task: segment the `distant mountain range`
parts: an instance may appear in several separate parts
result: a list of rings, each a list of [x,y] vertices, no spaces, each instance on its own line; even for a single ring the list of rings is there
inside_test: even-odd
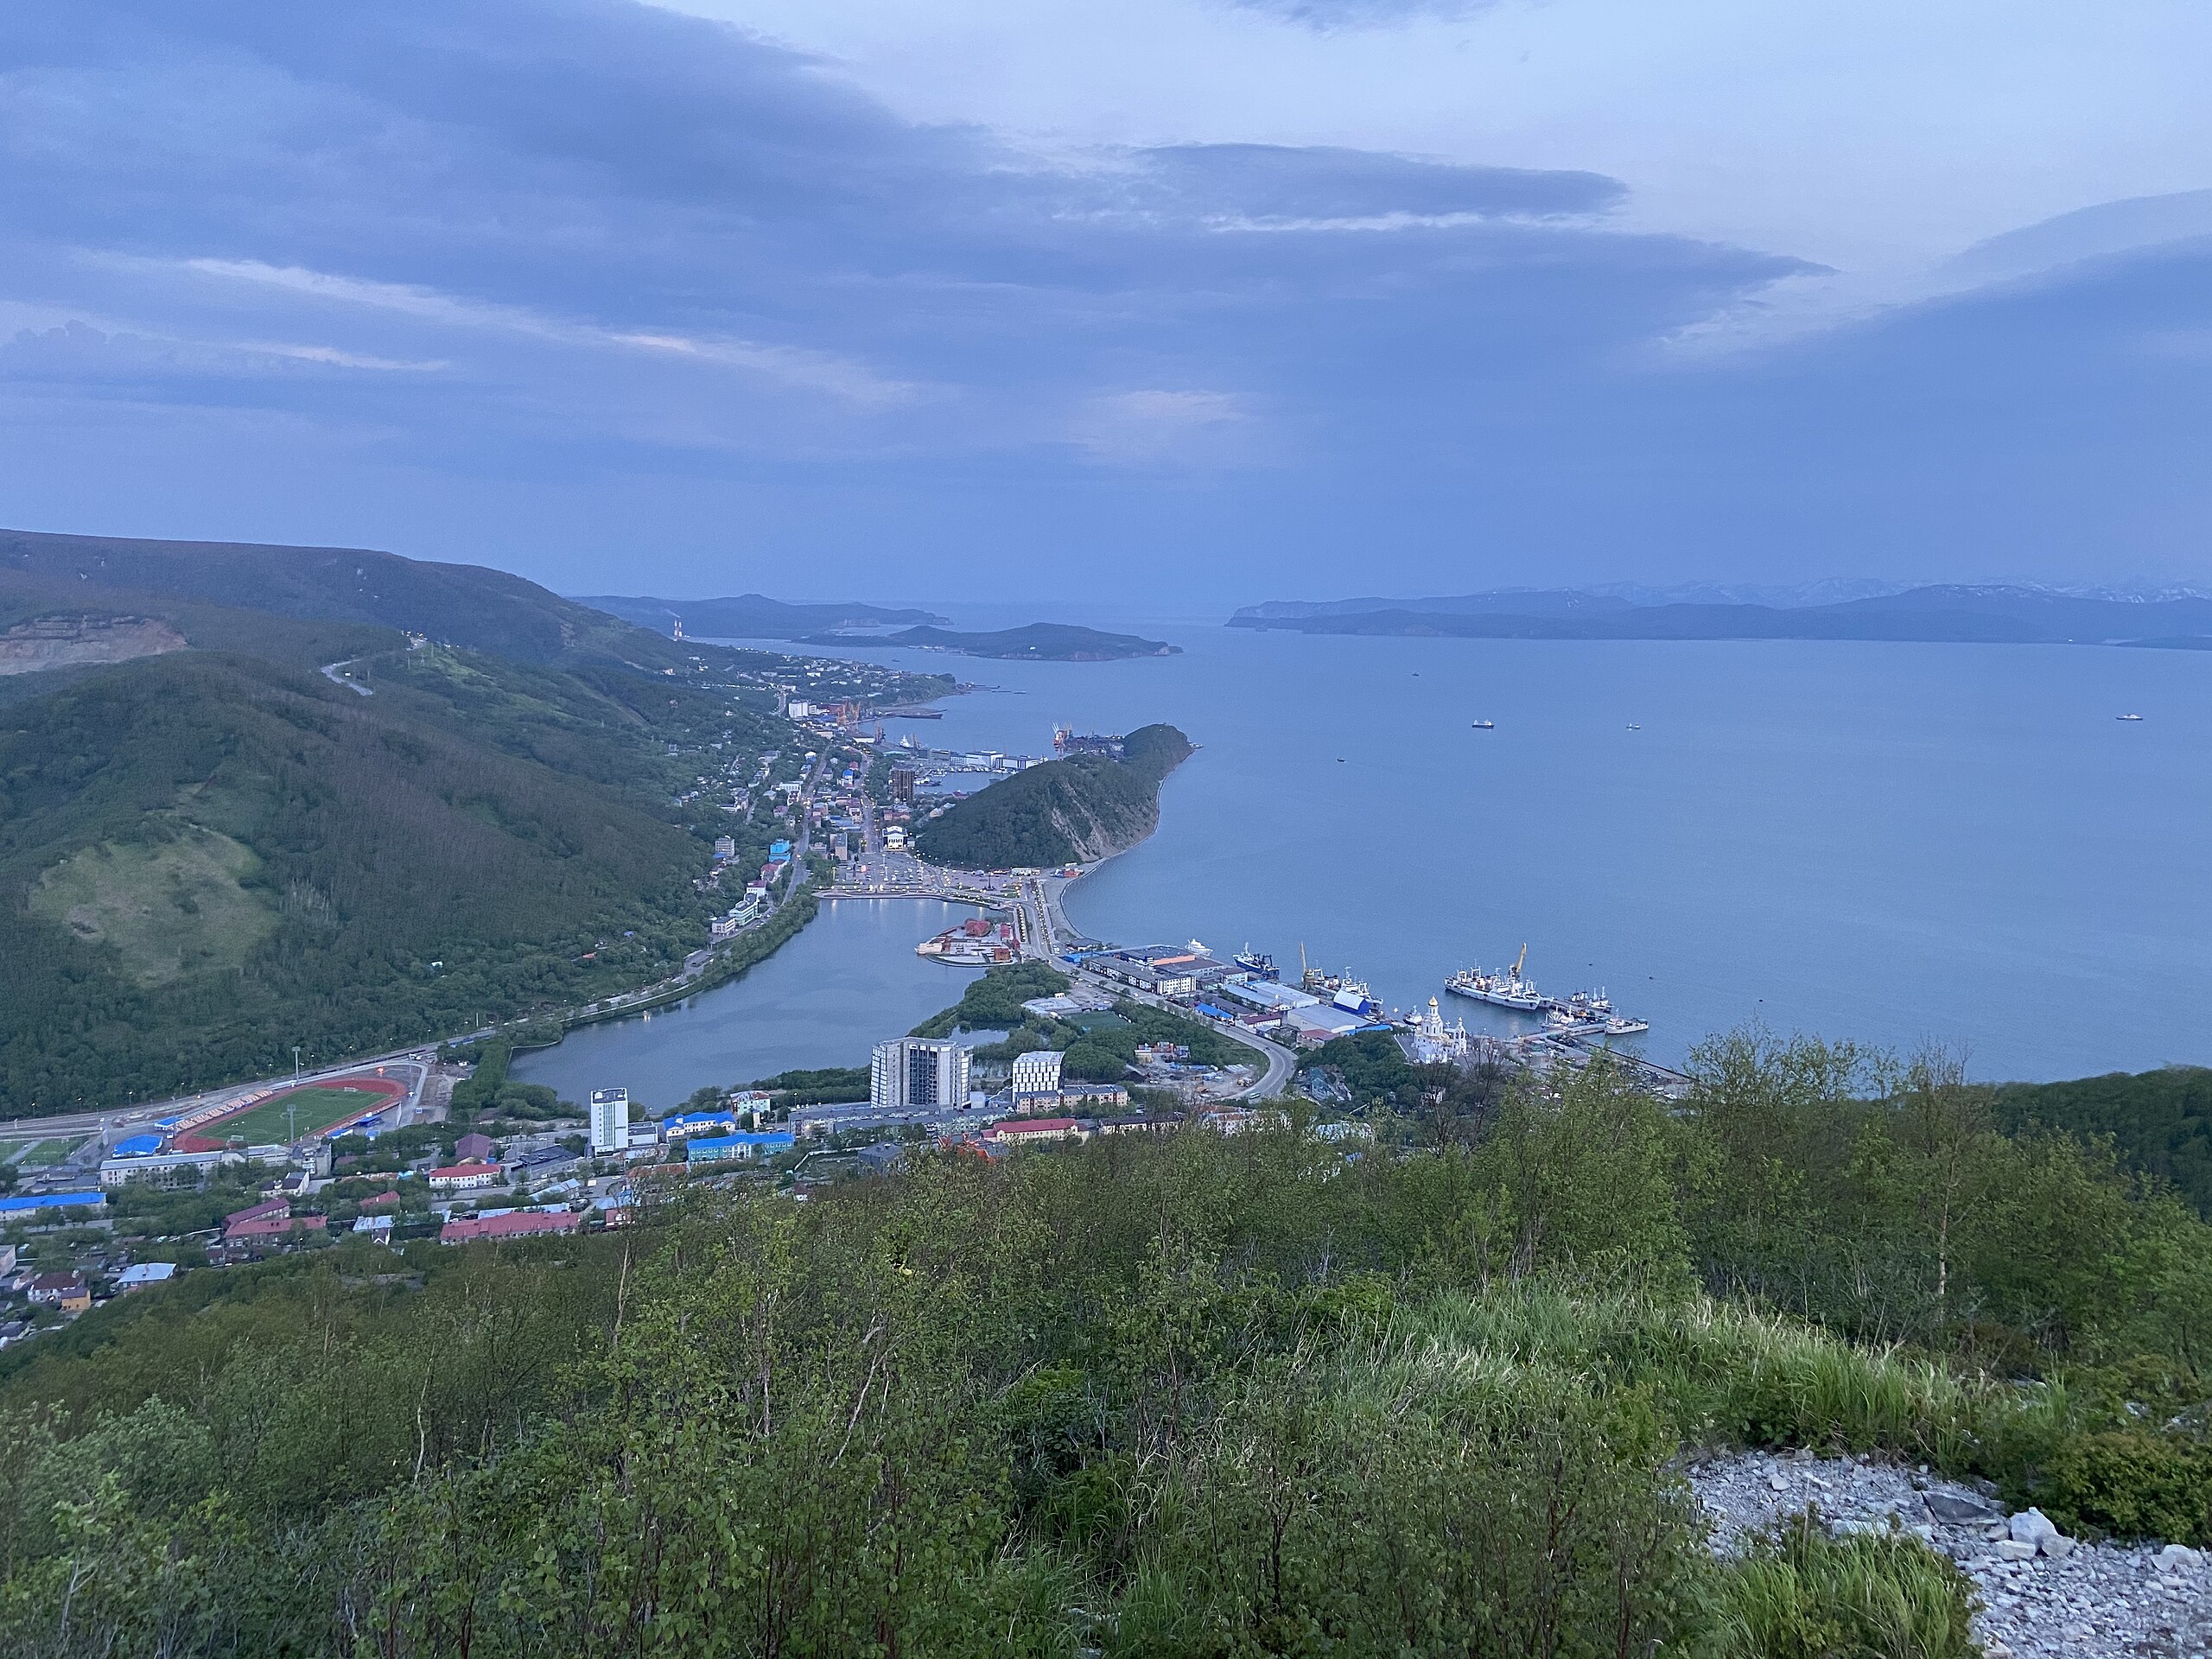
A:
[[[1930,585],[1844,597],[1834,591],[1857,584],[1831,582],[1808,589],[1770,589],[1767,601],[1724,599],[1718,589],[1689,590],[1704,597],[1663,596],[1669,590],[1501,590],[1461,596],[1403,601],[1363,599],[1319,602],[1278,601],[1242,608],[1229,620],[1230,626],[1338,634],[1573,639],[1783,639],[1980,643],[2092,643],[2195,647],[2212,640],[2212,598],[2184,589],[2164,590],[2155,596],[2126,596],[2004,585]],[[1785,594],[1821,592],[1830,596],[1780,603]]]
[[[855,602],[784,602],[754,593],[734,597],[678,600],[642,596],[577,596],[574,601],[668,636],[679,622],[684,634],[692,638],[798,639],[809,635],[847,628],[944,624],[949,620],[919,608],[891,608]]]
[[[888,634],[862,635],[823,634],[805,636],[799,643],[818,645],[865,645],[932,648],[992,659],[1079,662],[1179,654],[1180,647],[1134,635],[1109,632],[1073,625],[1039,623],[985,632],[960,632],[933,626],[918,626]]]

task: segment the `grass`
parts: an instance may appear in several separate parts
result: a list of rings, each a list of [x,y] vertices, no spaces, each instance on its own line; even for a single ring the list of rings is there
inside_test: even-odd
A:
[[[65,926],[82,942],[113,947],[130,976],[143,985],[160,984],[200,968],[235,966],[278,925],[276,912],[240,885],[260,867],[258,859],[236,840],[196,825],[179,823],[172,837],[156,843],[103,842],[83,849],[46,871],[30,890],[29,908],[39,918]]]
[[[350,1116],[385,1103],[389,1097],[369,1090],[312,1086],[273,1097],[241,1116],[207,1126],[201,1132],[213,1138],[244,1137],[249,1145],[270,1144],[290,1139],[296,1122],[296,1133],[304,1135],[326,1128]]]
[[[45,1167],[61,1164],[81,1142],[85,1137],[65,1137],[41,1141],[29,1145],[21,1154],[17,1161],[22,1167]]]
[[[1719,1581],[1714,1649],[1721,1659],[1974,1659],[1980,1650],[1970,1636],[1971,1585],[1952,1563],[1909,1535],[1828,1537],[1808,1514],[1785,1522],[1727,1569]]]
[[[1969,1376],[1890,1350],[1859,1348],[1802,1323],[1700,1298],[1675,1300],[1629,1292],[1570,1294],[1555,1287],[1527,1285],[1494,1288],[1478,1298],[1446,1295],[1398,1319],[1400,1337],[1493,1363],[1553,1367],[1602,1376],[1617,1386],[1649,1388],[1683,1438],[1693,1444],[1885,1452],[1960,1475],[2006,1476],[2066,1436],[2070,1413],[2064,1389],[2052,1382],[2030,1390]]]

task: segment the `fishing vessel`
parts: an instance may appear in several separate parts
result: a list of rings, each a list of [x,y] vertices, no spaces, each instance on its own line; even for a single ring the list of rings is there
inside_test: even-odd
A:
[[[1254,951],[1249,944],[1231,959],[1236,967],[1256,978],[1275,982],[1280,977],[1278,967],[1271,955]]]
[[[2139,713],[2125,713],[2115,716],[2119,720],[2123,721],[2138,722],[2143,721],[2145,717]]]
[[[1474,721],[1471,724],[1473,728],[1480,730],[1496,730],[1496,721],[1486,719]]]
[[[1540,1011],[1548,1004],[1533,983],[1522,976],[1527,948],[1525,942],[1512,968],[1501,974],[1491,974],[1475,967],[1452,975],[1446,982],[1446,989],[1461,996],[1495,1006],[1526,1013]]]
[[[1630,1035],[1649,1031],[1649,1021],[1633,1016],[1609,1015],[1604,1020],[1604,1034],[1609,1037]]]

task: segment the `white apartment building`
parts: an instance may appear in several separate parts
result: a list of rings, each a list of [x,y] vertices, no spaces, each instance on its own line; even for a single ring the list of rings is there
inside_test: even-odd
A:
[[[1058,1094],[1060,1090],[1063,1053],[1054,1050],[1035,1050],[1018,1055],[1011,1065],[1011,1092],[1017,1097],[1027,1095]]]
[[[904,1038],[875,1046],[872,1059],[870,1102],[873,1109],[902,1110],[915,1107],[965,1105],[969,1094],[970,1058],[968,1050],[957,1041]]]
[[[626,1089],[594,1090],[588,1101],[590,1139],[593,1154],[602,1156],[626,1154],[630,1145],[629,1097]]]

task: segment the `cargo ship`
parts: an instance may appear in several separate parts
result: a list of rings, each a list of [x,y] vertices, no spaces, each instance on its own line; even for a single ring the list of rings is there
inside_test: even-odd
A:
[[[1532,982],[1522,977],[1527,947],[1525,942],[1513,966],[1503,973],[1491,974],[1475,967],[1455,973],[1446,982],[1446,989],[1454,994],[1493,1006],[1528,1014],[1542,1010],[1549,1005]]]
[[[1269,982],[1277,982],[1280,976],[1278,967],[1271,955],[1254,951],[1249,944],[1231,959],[1237,969],[1256,978]]]

